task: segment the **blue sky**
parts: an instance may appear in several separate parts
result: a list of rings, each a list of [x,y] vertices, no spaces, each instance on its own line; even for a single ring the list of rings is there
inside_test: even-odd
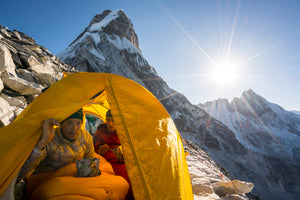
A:
[[[159,74],[172,88],[185,95],[193,104],[202,103],[220,98],[226,98],[230,100],[234,97],[238,97],[246,90],[251,89],[271,102],[278,104],[287,110],[300,110],[300,12],[300,1],[296,0],[218,0],[172,0],[150,1],[142,0],[138,1],[130,0],[55,0],[49,1],[41,0],[15,1],[1,1],[0,24],[25,33],[35,39],[37,43],[48,48],[54,55],[67,47],[86,27],[94,16],[107,9],[123,9],[133,23],[143,55]],[[214,79],[212,69],[216,68],[217,64],[224,64],[227,59],[227,66],[235,66],[236,72],[236,78],[230,83],[226,84]],[[231,75],[222,72],[219,80]]]

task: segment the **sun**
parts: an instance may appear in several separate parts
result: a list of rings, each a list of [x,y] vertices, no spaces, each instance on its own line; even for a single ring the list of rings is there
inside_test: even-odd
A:
[[[222,86],[227,86],[233,84],[237,79],[237,70],[236,66],[232,63],[226,62],[220,62],[213,67],[212,76],[214,82]]]

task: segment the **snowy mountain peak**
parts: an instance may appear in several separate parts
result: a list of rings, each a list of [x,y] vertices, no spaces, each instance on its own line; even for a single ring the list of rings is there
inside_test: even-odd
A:
[[[112,11],[110,10],[106,10],[101,13],[94,16],[90,23],[88,27],[90,27],[101,22],[103,23],[103,26],[105,26],[103,22],[105,21],[108,22],[107,24],[112,20],[116,18],[117,16],[118,18],[118,13],[119,11],[122,12],[121,10],[116,10]],[[106,19],[106,20],[103,19],[107,18]]]
[[[109,10],[105,10],[103,13],[99,14],[96,15],[91,21],[88,27],[89,27],[88,29],[90,32],[95,31],[103,30],[106,26],[114,20],[119,17],[119,11],[117,10],[113,11]],[[122,12],[121,10],[120,13]]]
[[[133,25],[131,21],[124,12],[123,10],[113,10],[115,11],[108,10],[104,10],[101,14],[97,14],[91,21],[86,29],[69,45],[69,49],[73,47],[77,43],[83,41],[87,36],[91,36],[96,44],[100,39],[98,35],[102,33],[106,33],[110,35],[113,40],[117,37],[121,40],[124,38],[136,48],[138,52],[141,52],[139,45],[137,36],[134,30]],[[64,51],[59,53],[59,57],[64,57],[64,54],[67,54],[71,51],[69,50],[68,53]]]
[[[266,104],[266,102],[265,98],[264,98],[256,93],[251,89],[246,90],[248,91],[244,91],[240,97],[240,100],[246,101],[248,103],[255,103],[253,104],[258,103],[264,105]]]
[[[241,97],[244,96],[258,96],[251,88],[247,90],[242,93]]]
[[[116,10],[112,11],[110,10],[106,10],[101,13],[102,14],[97,14],[91,21],[87,29],[88,32],[97,32],[102,31],[108,34],[113,35],[119,36],[121,38],[125,37],[128,40],[140,51],[140,48],[138,42],[137,35],[136,35],[134,30],[133,25],[129,17],[125,14],[123,10]]]
[[[120,60],[127,60],[117,58],[116,54],[124,58],[130,58],[132,61],[132,66],[142,71],[151,71],[156,74],[154,69],[150,66],[141,54],[137,36],[132,23],[123,10],[106,10],[100,14],[97,14],[91,21],[88,26],[66,49],[56,55],[66,62],[67,62],[81,66],[77,70],[86,71],[106,72],[111,73],[120,74],[122,73],[117,71],[113,71],[110,66],[114,63],[119,66],[127,65],[129,63],[120,62]],[[127,74],[129,72],[121,72],[123,73]],[[138,66],[134,64],[138,62]],[[126,68],[122,69],[126,71]]]

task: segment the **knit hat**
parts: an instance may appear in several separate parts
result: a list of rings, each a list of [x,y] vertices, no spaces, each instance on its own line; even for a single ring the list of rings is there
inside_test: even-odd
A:
[[[72,118],[74,118],[78,119],[83,120],[83,112],[82,108],[80,109],[71,115],[67,118],[65,120]]]
[[[107,117],[112,118],[111,110],[108,110],[106,114],[106,118],[109,118]]]

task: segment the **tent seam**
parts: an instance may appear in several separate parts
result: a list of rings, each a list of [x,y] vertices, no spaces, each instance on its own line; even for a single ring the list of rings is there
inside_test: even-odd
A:
[[[112,83],[109,79],[109,85],[112,92],[113,97],[116,103],[117,108],[120,114],[120,116],[124,126],[126,134],[131,150],[132,150],[136,165],[138,169],[139,175],[141,178],[142,176],[141,181],[143,186],[147,197],[149,198],[147,199],[151,199],[150,196],[147,186],[145,182],[145,179],[142,173],[141,167],[137,161],[138,160],[137,157],[136,152],[134,150],[132,142],[130,137],[129,136],[127,126],[125,125],[125,121],[121,111],[120,107],[118,103],[112,86]]]

